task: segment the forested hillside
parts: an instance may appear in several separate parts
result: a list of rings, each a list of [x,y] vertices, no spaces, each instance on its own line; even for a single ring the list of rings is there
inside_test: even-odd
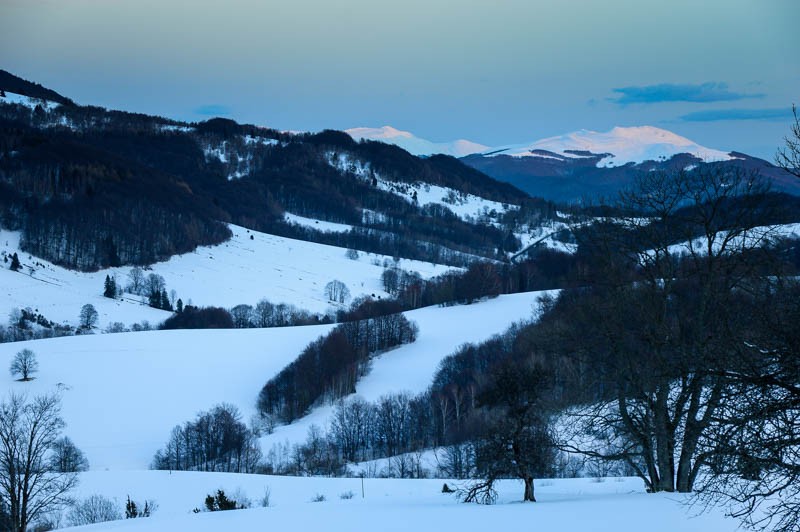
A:
[[[315,134],[290,134],[222,119],[187,125],[162,118],[38,99],[52,96],[47,90],[28,91],[34,98],[10,93],[0,100],[0,220],[5,228],[21,230],[23,250],[69,268],[90,270],[123,264],[148,264],[202,245],[221,243],[230,236],[223,223],[232,223],[264,232],[386,254],[463,266],[477,257],[500,258],[520,248],[513,229],[556,216],[553,204],[532,199],[512,186],[494,180],[450,157],[417,158],[398,148],[375,142],[356,142],[343,132],[327,131]],[[285,222],[285,213],[350,225],[350,230],[332,234]],[[456,214],[472,201],[490,206],[469,214]],[[422,200],[431,187],[442,199]]]

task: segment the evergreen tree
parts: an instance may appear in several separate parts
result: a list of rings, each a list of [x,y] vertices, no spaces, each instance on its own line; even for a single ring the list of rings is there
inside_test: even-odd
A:
[[[180,313],[183,312],[183,304],[182,299],[179,298],[176,303],[176,312]]]
[[[19,271],[21,268],[21,264],[18,257],[17,253],[15,252],[12,256],[10,268],[13,271]]]
[[[164,310],[171,311],[173,310],[172,306],[169,299],[166,289],[162,289],[161,294],[161,301],[160,308]]]
[[[161,308],[161,292],[157,290],[154,290],[150,292],[148,303],[150,307],[157,308]]]
[[[115,278],[111,277],[107,275],[105,280],[104,287],[104,291],[103,296],[109,298],[116,298],[117,290]]]
[[[139,515],[137,507],[135,502],[130,499],[128,495],[126,504],[125,515],[126,519],[137,518]]]

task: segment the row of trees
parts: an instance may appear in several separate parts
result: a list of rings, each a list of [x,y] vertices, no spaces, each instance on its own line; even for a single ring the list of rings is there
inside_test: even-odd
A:
[[[223,472],[252,473],[257,472],[261,459],[260,447],[254,435],[242,420],[238,409],[234,406],[222,403],[214,407],[209,411],[198,414],[197,418],[173,429],[168,442],[164,449],[157,452],[153,461],[153,468],[166,470],[219,471]]]
[[[305,348],[298,358],[267,383],[260,392],[257,405],[262,416],[284,422],[290,422],[305,414],[309,407],[322,400],[332,400],[354,392],[357,379],[368,371],[371,356],[389,348],[415,341],[417,332],[417,327],[400,313],[371,319],[340,324],[327,335],[313,342]]]

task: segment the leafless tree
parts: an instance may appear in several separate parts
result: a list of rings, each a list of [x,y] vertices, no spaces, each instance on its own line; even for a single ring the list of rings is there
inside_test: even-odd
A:
[[[85,499],[75,503],[67,514],[67,521],[70,526],[80,526],[110,521],[119,520],[123,518],[122,514],[116,503],[98,494],[94,494]]]
[[[51,449],[64,426],[60,413],[60,400],[56,395],[38,396],[30,400],[22,395],[11,394],[0,406],[0,489],[9,509],[11,532],[26,532],[28,527],[47,512],[61,507],[69,502],[68,493],[77,483],[76,473],[60,473],[52,470],[50,458]]]
[[[86,329],[90,329],[97,323],[98,317],[98,312],[92,304],[86,304],[82,306],[79,316],[79,320],[81,328]]]
[[[254,310],[250,305],[242,304],[233,307],[230,311],[231,317],[236,328],[247,328],[253,326]]]
[[[133,267],[128,274],[128,278],[129,282],[126,288],[128,292],[139,295],[142,295],[144,292],[144,274],[141,268],[137,267]]]
[[[798,115],[797,108],[794,104],[792,108],[793,111],[794,121],[790,129],[790,133],[784,138],[785,142],[785,147],[779,149],[776,155],[776,161],[777,165],[795,176],[800,177],[800,118]]]
[[[486,385],[477,396],[484,418],[483,433],[474,444],[476,465],[481,480],[461,493],[463,502],[492,503],[495,497],[493,488],[495,481],[501,478],[518,478],[524,482],[523,501],[535,502],[534,479],[551,471],[555,462],[555,444],[550,429],[543,399],[548,389],[546,371],[528,360],[517,363],[506,362],[494,369]]]
[[[21,381],[28,381],[32,379],[32,375],[38,371],[38,363],[35,355],[33,351],[29,349],[23,349],[14,356],[10,368],[11,376],[19,376]]]
[[[345,303],[350,297],[350,292],[347,286],[342,282],[338,280],[334,280],[326,284],[325,289],[325,295],[330,301],[338,303]]]
[[[65,473],[87,471],[89,466],[88,462],[84,454],[72,441],[69,437],[64,436],[53,443],[52,450],[52,455],[50,465],[53,471],[61,473]]]
[[[743,314],[737,310],[746,305],[754,286],[759,285],[766,258],[762,250],[771,244],[774,232],[764,221],[768,213],[764,203],[765,182],[755,174],[718,169],[671,173],[650,172],[640,177],[634,188],[623,195],[623,207],[638,215],[612,221],[596,235],[597,262],[602,264],[595,288],[574,300],[570,338],[584,358],[605,361],[597,375],[605,391],[602,400],[574,410],[567,448],[597,458],[622,461],[640,475],[650,490],[692,492],[696,477],[712,453],[707,440],[730,393],[731,380],[723,372],[742,340]],[[593,436],[582,441],[579,432]]]

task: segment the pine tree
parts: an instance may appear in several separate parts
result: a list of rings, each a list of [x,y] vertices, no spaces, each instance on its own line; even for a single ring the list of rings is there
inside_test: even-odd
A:
[[[161,293],[161,303],[160,308],[164,310],[171,311],[173,310],[166,289],[163,289]]]
[[[148,303],[150,307],[157,308],[161,308],[161,294],[159,290],[154,290],[150,292],[149,299]]]
[[[104,291],[103,295],[108,298],[112,298],[112,299],[116,297],[117,290],[116,283],[114,278],[107,275],[105,281],[104,287]]]
[[[181,313],[183,310],[183,304],[182,299],[179,298],[176,303],[176,312]]]
[[[139,515],[137,507],[135,502],[130,499],[128,495],[126,504],[125,515],[126,519],[136,518],[140,516]]]
[[[10,270],[15,271],[19,271],[21,268],[21,264],[18,257],[17,253],[15,252],[12,256],[10,268]]]

